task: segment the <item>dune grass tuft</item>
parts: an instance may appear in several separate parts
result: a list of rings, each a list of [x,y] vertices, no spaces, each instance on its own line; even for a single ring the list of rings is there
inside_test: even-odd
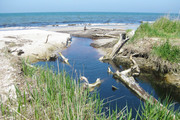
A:
[[[132,41],[140,39],[146,37],[152,37],[169,38],[180,38],[180,20],[171,20],[167,17],[163,17],[157,20],[152,24],[146,23],[141,24],[136,31],[135,34],[131,40]]]
[[[167,40],[167,41],[163,43],[163,44],[159,46],[155,45],[153,48],[152,53],[158,55],[160,57],[173,63],[174,62],[179,63],[180,61],[180,50],[179,46],[172,46],[169,42],[169,40]]]

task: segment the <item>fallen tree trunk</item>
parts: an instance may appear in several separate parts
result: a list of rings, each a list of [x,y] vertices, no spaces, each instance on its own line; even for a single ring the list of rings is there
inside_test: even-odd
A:
[[[123,39],[123,35],[122,37],[121,33],[118,41],[114,46],[111,53],[107,55],[102,58],[100,58],[101,61],[108,60],[113,60],[114,58],[124,45],[129,39],[130,38]]]
[[[129,39],[130,38],[126,38],[124,41],[122,35],[120,34],[119,40],[115,45],[113,48],[113,49],[111,53],[108,57],[112,59],[114,59],[114,58],[120,50]]]
[[[131,63],[132,61],[133,66],[130,66],[132,67],[128,69],[120,72],[119,71],[118,69],[115,73],[113,73],[114,78],[116,78],[121,81],[129,88],[130,88],[130,90],[134,92],[140,99],[144,101],[148,100],[151,104],[157,103],[159,101],[157,100],[152,96],[150,95],[141,87],[139,85],[134,78],[134,76],[138,76],[140,74],[140,70],[137,64],[133,58],[132,59],[132,54],[130,57]],[[162,103],[161,106],[163,106]]]

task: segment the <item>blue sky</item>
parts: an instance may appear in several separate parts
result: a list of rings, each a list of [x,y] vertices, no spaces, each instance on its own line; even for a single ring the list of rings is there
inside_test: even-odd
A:
[[[144,12],[163,13],[179,13],[180,11],[180,0],[0,0],[0,13],[10,13],[29,12]]]

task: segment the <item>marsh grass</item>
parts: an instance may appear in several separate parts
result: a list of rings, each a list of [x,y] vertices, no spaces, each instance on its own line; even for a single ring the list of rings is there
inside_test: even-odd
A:
[[[7,119],[20,119],[25,120],[29,119],[44,120],[92,120],[96,119],[99,120],[131,120],[133,119],[132,114],[132,109],[129,110],[127,105],[122,110],[118,110],[118,107],[114,110],[107,109],[103,109],[104,101],[100,99],[99,95],[95,92],[91,93],[87,90],[85,90],[80,86],[79,80],[75,80],[64,71],[62,71],[59,73],[52,72],[52,71],[49,67],[44,68],[32,66],[24,63],[22,67],[26,78],[32,78],[26,81],[25,92],[17,87],[16,88],[17,99],[15,100],[10,99],[5,103],[1,104],[0,108],[2,116],[0,118]],[[137,114],[134,120],[140,119],[144,120],[145,119],[159,119],[159,118],[171,120],[173,114],[174,114],[173,108],[168,115],[166,111],[162,111],[160,104],[151,105],[150,103],[145,103],[145,105],[141,105],[142,111],[137,111]],[[180,118],[178,112],[174,113],[178,119]]]
[[[48,120],[52,119],[61,120],[85,120],[104,119],[102,120],[109,119],[125,119],[127,114],[126,109],[118,113],[117,110],[108,113],[109,109],[105,111],[103,109],[103,100],[100,100],[100,98],[96,92],[90,93],[89,90],[84,90],[79,83],[79,80],[75,80],[64,71],[62,71],[59,73],[52,72],[52,70],[47,67],[46,69],[29,65],[28,66],[25,62],[22,67],[26,78],[31,78],[31,81],[26,80],[25,92],[16,87],[17,100],[13,100],[9,99],[9,101],[5,104],[1,104],[1,111],[3,117],[4,115],[7,120],[10,116],[13,119],[35,119],[40,120],[38,119]],[[126,110],[126,114],[124,113]]]
[[[146,37],[152,37],[169,38],[180,38],[180,20],[176,19],[178,20],[171,20],[167,17],[163,17],[157,20],[152,24],[146,23],[141,24],[136,31],[135,34],[131,40],[131,42],[135,40],[136,40]]]
[[[141,109],[140,113],[139,110],[137,113],[140,120],[178,120],[180,119],[180,115],[179,110],[174,111],[176,110],[174,110],[174,105],[173,103],[168,100],[170,100],[168,96],[163,102],[162,105],[163,103],[163,107],[159,104],[161,103],[157,103],[153,105],[149,103],[151,102],[146,101],[143,106],[143,104],[141,104],[142,111]]]
[[[164,44],[157,46],[159,45],[155,45],[153,48],[152,53],[158,55],[160,57],[173,63],[174,62],[178,63],[179,61],[180,63],[180,50],[179,46],[172,46],[169,42],[169,40],[167,40],[167,41],[163,43]]]

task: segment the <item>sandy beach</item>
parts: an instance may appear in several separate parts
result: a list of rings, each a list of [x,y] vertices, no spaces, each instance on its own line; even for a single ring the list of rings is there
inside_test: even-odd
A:
[[[34,62],[51,59],[51,57],[56,57],[56,55],[55,51],[60,51],[67,47],[69,42],[71,38],[70,34],[63,33],[59,33],[55,32],[42,30],[33,29],[31,30],[16,30],[0,31],[0,52],[1,50],[0,57],[1,59],[0,64],[1,68],[0,69],[0,83],[1,81],[0,88],[0,96],[2,101],[7,101],[8,97],[12,98],[16,98],[15,93],[15,89],[14,85],[18,85],[17,84],[21,77],[21,70],[18,66],[19,66],[18,62],[22,61],[18,58],[28,59],[30,63]]]
[[[71,38],[70,34],[53,32],[49,31],[41,30],[37,30],[31,29],[33,30],[23,30],[5,31],[0,31],[0,40],[1,38],[0,45],[0,49],[4,48],[6,47],[10,53],[11,52],[13,55],[18,56],[19,56],[26,59],[28,58],[30,62],[35,62],[41,60],[49,60],[51,56],[52,57],[53,57],[53,53],[55,50],[59,50],[59,51],[66,47],[68,42]]]

